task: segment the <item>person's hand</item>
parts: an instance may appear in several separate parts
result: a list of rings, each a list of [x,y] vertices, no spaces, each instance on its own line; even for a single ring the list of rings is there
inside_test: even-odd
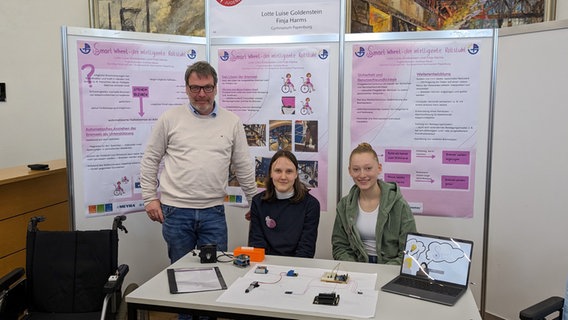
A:
[[[251,220],[251,212],[249,209],[245,214],[245,219],[249,221]]]
[[[157,200],[153,200],[150,202],[145,206],[145,210],[147,213],[149,218],[153,221],[157,221],[161,223],[163,223],[164,219],[163,214],[161,209],[161,205],[160,201],[156,199]]]

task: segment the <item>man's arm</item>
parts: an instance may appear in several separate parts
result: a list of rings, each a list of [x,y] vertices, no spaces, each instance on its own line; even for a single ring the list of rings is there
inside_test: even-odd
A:
[[[162,214],[161,204],[160,200],[156,199],[151,201],[146,205],[145,206],[145,210],[147,213],[149,218],[153,221],[157,221],[161,223],[165,222],[164,221],[163,212]]]
[[[231,161],[236,174],[237,179],[246,196],[248,202],[250,203],[253,196],[258,193],[255,178],[255,173],[252,159],[246,137],[243,125],[239,120],[233,132],[234,140],[233,154],[232,155]]]
[[[140,165],[140,179],[142,191],[142,195],[144,202],[146,212],[151,220],[156,221],[163,222],[163,217],[161,209],[161,205],[157,194],[158,182],[158,175],[159,167],[167,146],[167,139],[165,139],[163,122],[159,120],[156,124],[151,134]]]

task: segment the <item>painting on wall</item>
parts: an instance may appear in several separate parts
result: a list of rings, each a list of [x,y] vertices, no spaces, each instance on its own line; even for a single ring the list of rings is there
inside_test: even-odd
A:
[[[473,29],[488,29],[509,27],[519,25],[536,23],[545,21],[547,9],[555,6],[556,0],[396,0],[351,0],[351,22],[350,29],[351,33],[372,32],[390,32],[436,30]]]
[[[94,0],[90,0],[91,18],[91,27],[101,29],[156,33],[205,37],[205,0]]]

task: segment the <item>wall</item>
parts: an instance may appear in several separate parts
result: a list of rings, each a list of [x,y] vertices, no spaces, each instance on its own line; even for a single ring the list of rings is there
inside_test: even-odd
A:
[[[11,167],[29,163],[65,158],[65,138],[62,75],[62,67],[60,26],[65,25],[89,27],[88,1],[62,0],[41,1],[1,0],[0,5],[0,37],[2,41],[0,53],[0,82],[6,83],[7,102],[0,102],[0,151],[0,168]]]
[[[568,19],[568,1],[561,0],[557,0],[556,15],[556,20]]]
[[[568,272],[568,258],[566,247],[568,236],[566,229],[568,222],[565,200],[566,183],[568,179],[566,139],[568,135],[565,85],[568,66],[565,62],[568,55],[568,19],[541,25],[532,25],[501,30],[499,37],[499,47],[496,92],[490,215],[487,282],[487,311],[506,319],[516,319],[519,311],[547,297],[554,295],[563,296]]]

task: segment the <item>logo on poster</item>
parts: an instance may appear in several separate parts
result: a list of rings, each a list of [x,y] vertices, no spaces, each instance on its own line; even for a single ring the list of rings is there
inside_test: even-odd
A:
[[[363,57],[365,54],[365,49],[363,47],[359,47],[359,50],[354,52],[357,57]]]
[[[196,50],[192,49],[188,51],[187,56],[190,59],[195,59],[197,55],[197,54]]]
[[[228,6],[228,7],[237,5],[238,4],[242,1],[240,0],[217,0],[218,3],[224,6]]]
[[[79,49],[81,53],[86,54],[90,53],[91,49],[90,45],[88,43],[84,43],[83,47],[80,47]]]
[[[468,48],[468,52],[473,55],[477,54],[478,53],[480,49],[478,45],[474,43],[475,44],[471,44]]]
[[[226,51],[225,50],[223,55],[219,57],[222,61],[228,61],[229,59],[229,53]]]

